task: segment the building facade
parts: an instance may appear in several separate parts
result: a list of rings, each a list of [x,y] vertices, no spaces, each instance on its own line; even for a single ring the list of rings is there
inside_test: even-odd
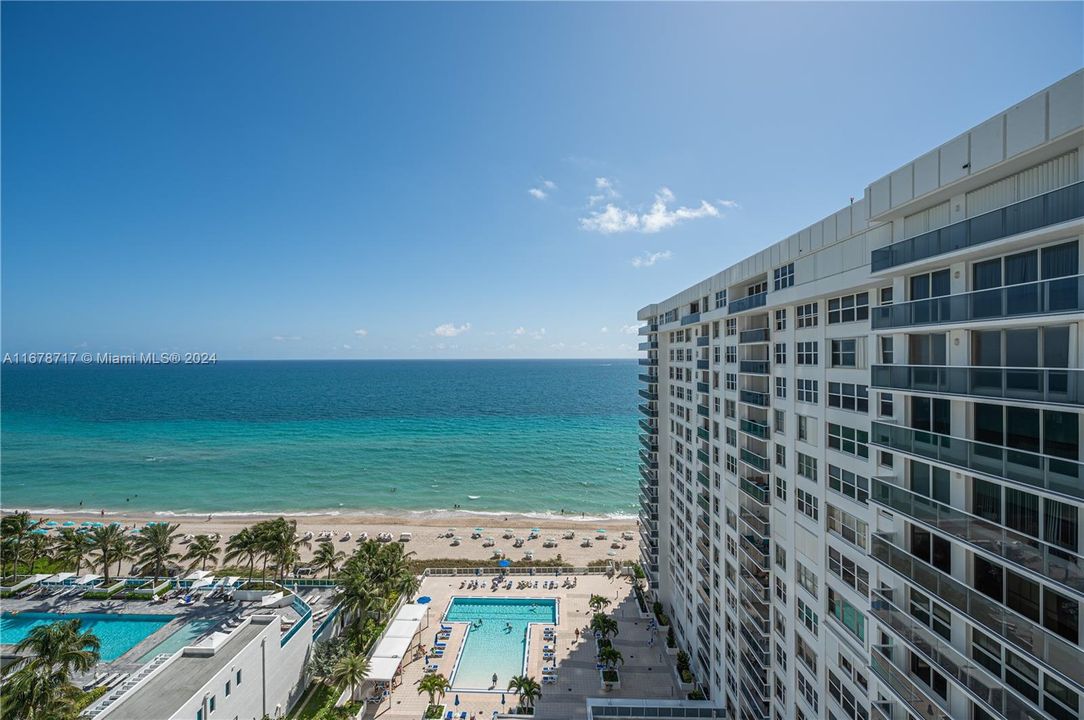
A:
[[[1084,601],[1084,421],[1084,167],[1084,77],[1081,70],[869,185],[861,198],[809,227],[664,301],[641,309],[641,555],[652,593],[662,604],[705,692],[732,717],[748,720],[823,718],[846,720],[1076,718],[1084,714],[1084,639],[1079,612]]]

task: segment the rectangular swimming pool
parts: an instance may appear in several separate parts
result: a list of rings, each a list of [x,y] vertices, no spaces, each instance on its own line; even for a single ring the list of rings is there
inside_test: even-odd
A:
[[[533,624],[556,625],[558,616],[556,599],[545,598],[453,597],[444,618],[445,623],[470,623],[465,639],[450,680],[455,690],[506,690],[511,677],[523,673],[527,649],[528,627]],[[492,681],[495,673],[497,682]]]
[[[81,629],[93,632],[101,640],[100,656],[102,661],[112,661],[126,653],[147,637],[174,619],[171,615],[147,615],[108,613],[81,613],[69,614],[30,612],[22,612],[17,614],[3,613],[0,617],[0,644],[16,644],[25,638],[33,627],[72,619],[81,620]]]

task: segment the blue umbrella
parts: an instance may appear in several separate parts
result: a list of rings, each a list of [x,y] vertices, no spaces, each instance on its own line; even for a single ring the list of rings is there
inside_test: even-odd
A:
[[[51,520],[47,522],[46,521],[45,525],[50,527],[54,527],[58,525],[59,524],[57,521]]]
[[[68,521],[64,522],[63,525],[65,527],[72,527],[76,525],[77,524],[73,521]]]
[[[501,704],[502,706],[506,704],[506,701],[504,692],[502,692],[501,697]]]
[[[416,599],[416,604],[428,604],[432,601],[430,596],[422,596]]]
[[[39,528],[31,531],[31,534],[40,535],[44,535],[48,534],[48,530]]]
[[[80,524],[83,526],[90,526],[94,525],[94,521],[85,521]]]
[[[454,705],[457,706],[460,704],[460,699],[458,694],[456,694],[454,700]]]
[[[510,566],[510,561],[506,559],[503,559],[499,561],[498,565],[503,568]]]

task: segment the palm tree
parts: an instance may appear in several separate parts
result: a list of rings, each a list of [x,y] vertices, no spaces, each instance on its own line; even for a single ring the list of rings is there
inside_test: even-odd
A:
[[[75,701],[80,694],[79,690],[57,672],[36,672],[28,668],[22,668],[14,673],[5,685],[2,710],[4,715],[27,720],[61,720],[75,718],[79,715]]]
[[[356,699],[357,690],[369,673],[369,661],[364,654],[356,652],[348,652],[337,661],[332,668],[329,679],[340,691],[349,687],[351,691],[351,700]]]
[[[25,667],[32,670],[58,673],[65,682],[70,678],[72,671],[87,672],[99,661],[100,640],[91,631],[81,631],[81,620],[68,620],[32,627],[26,637],[16,645],[15,652],[19,655],[29,653],[33,655],[26,662]]]
[[[251,580],[254,573],[254,564],[257,558],[261,553],[261,539],[253,528],[245,527],[227,540],[226,551],[224,561],[228,563],[243,557],[247,559],[249,567],[249,580]]]
[[[111,566],[121,552],[121,545],[126,544],[123,528],[117,525],[111,525],[95,528],[90,536],[92,551],[97,553],[96,564],[101,568],[104,578],[104,584],[108,587]]]
[[[392,583],[391,587],[398,595],[403,596],[409,599],[417,593],[421,585],[420,579],[410,571],[406,571],[398,576]]]
[[[56,558],[72,566],[75,573],[78,574],[86,556],[91,552],[92,546],[91,540],[87,535],[77,532],[70,528],[64,528],[60,532],[56,542],[55,550]]]
[[[592,618],[590,625],[590,629],[605,638],[612,634],[616,636],[619,632],[618,624],[616,620],[601,613],[596,613]]]
[[[182,559],[192,561],[188,570],[194,569],[197,564],[201,564],[201,570],[206,570],[208,562],[217,567],[219,551],[218,540],[209,535],[203,534],[196,535],[187,552]]]
[[[623,655],[615,647],[603,647],[598,654],[598,659],[609,668],[614,669],[618,665],[624,663]]]
[[[541,697],[542,692],[540,684],[533,678],[525,675],[513,676],[508,686],[508,690],[518,693],[519,697],[519,705],[526,707],[533,707],[535,700]]]
[[[592,594],[588,603],[591,609],[597,613],[611,604],[610,600],[604,596],[596,594]]]
[[[34,533],[25,542],[25,548],[27,553],[28,563],[28,572],[34,573],[38,560],[44,558],[48,558],[53,542],[47,535]]]
[[[28,512],[20,512],[4,517],[0,523],[0,534],[3,538],[5,544],[10,548],[13,560],[12,574],[18,574],[18,568],[22,555],[22,548],[24,544],[32,535],[32,531],[38,529],[42,522],[41,520],[32,521]]]
[[[313,566],[318,570],[323,569],[327,569],[327,576],[330,580],[332,573],[336,568],[346,557],[345,552],[337,550],[333,542],[329,540],[324,540],[319,543],[316,550],[313,561]]]
[[[139,562],[153,564],[155,585],[161,576],[164,565],[176,562],[180,557],[178,553],[173,552],[173,544],[180,535],[176,532],[180,525],[174,524],[159,523],[142,528],[135,540],[135,549],[139,554]]]
[[[116,560],[117,576],[121,575],[123,561],[133,559],[134,555],[133,544],[127,536],[122,535],[116,542],[114,546],[114,559]]]
[[[428,693],[429,701],[429,705],[435,705],[437,697],[443,697],[451,687],[450,683],[443,674],[435,673],[424,676],[418,683],[418,694]]]

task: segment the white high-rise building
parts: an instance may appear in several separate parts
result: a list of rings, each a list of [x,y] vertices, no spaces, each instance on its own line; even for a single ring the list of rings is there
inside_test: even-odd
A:
[[[643,566],[704,691],[731,716],[745,720],[828,718],[847,720],[1077,718],[1084,714],[1084,557],[1084,275],[1084,71],[1079,71],[870,184],[861,198],[808,227],[666,300],[643,307],[641,533]]]

